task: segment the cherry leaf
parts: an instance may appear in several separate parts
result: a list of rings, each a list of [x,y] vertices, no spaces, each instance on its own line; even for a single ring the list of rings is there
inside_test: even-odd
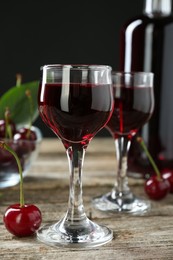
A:
[[[6,92],[4,93],[0,99],[0,119],[4,119],[4,114],[7,107],[9,108],[10,112],[10,118],[17,124],[15,125],[21,126],[29,124],[31,120],[32,123],[37,119],[38,115],[37,95],[38,91],[39,82],[37,81],[32,81],[34,82],[30,82],[23,84],[19,86],[15,86],[11,88]],[[32,115],[31,113],[31,109],[30,104],[28,98],[26,94],[26,90],[29,90],[32,98]]]

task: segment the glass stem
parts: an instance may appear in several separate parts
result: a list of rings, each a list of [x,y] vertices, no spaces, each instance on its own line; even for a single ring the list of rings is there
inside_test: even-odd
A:
[[[69,163],[70,177],[70,185],[69,196],[68,209],[66,217],[66,221],[70,222],[71,223],[81,222],[82,220],[86,219],[86,217],[83,204],[82,191],[82,175],[83,165],[86,148],[87,147],[83,147],[79,144],[74,144],[68,148],[67,151],[67,155]]]
[[[128,185],[127,169],[128,165],[127,161],[128,159],[128,153],[130,146],[131,142],[128,138],[124,137],[119,137],[121,138],[115,139],[115,147],[117,163],[116,178],[114,188],[112,191],[112,197],[114,197],[118,195],[120,197],[129,193],[130,191],[130,189]]]

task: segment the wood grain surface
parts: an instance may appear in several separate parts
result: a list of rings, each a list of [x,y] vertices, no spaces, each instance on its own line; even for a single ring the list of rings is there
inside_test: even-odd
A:
[[[9,188],[0,190],[0,259],[5,260],[11,259],[16,260],[26,259],[33,260],[41,259],[46,260],[55,260],[59,259],[66,260],[70,259],[81,260],[99,259],[110,260],[119,260],[144,259],[148,260],[153,259],[173,259],[173,194],[169,194],[166,198],[158,202],[152,202],[151,210],[147,214],[140,216],[135,216],[128,214],[113,214],[103,213],[94,209],[91,203],[92,198],[110,191],[114,183],[114,175],[116,168],[116,162],[113,139],[108,137],[104,138],[96,137],[90,144],[86,153],[84,165],[83,180],[83,199],[86,212],[95,222],[106,225],[114,231],[114,239],[110,242],[103,246],[92,249],[69,249],[61,247],[57,248],[48,246],[38,241],[35,236],[27,238],[17,238],[8,233],[3,224],[2,220],[4,211],[8,205],[18,202],[19,198],[19,185]],[[52,139],[43,139],[38,157],[24,181],[25,195],[25,203],[35,203],[41,209],[43,217],[43,224],[57,221],[65,214],[67,207],[69,184],[68,164],[64,148],[58,139],[50,138]],[[137,196],[146,197],[143,187],[143,180],[128,179],[132,190]]]

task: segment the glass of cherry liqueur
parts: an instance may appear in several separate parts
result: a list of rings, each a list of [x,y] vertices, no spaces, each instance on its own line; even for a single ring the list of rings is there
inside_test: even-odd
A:
[[[80,247],[95,247],[106,243],[112,240],[113,236],[112,231],[105,226],[99,225],[93,222],[86,216],[83,204],[82,193],[82,171],[85,152],[88,145],[97,132],[105,126],[111,115],[113,108],[112,81],[111,72],[111,67],[102,65],[44,65],[41,70],[42,74],[38,97],[38,103],[40,115],[45,124],[50,128],[61,141],[65,148],[69,164],[69,169],[70,175],[68,208],[64,217],[56,223],[52,225],[46,225],[40,228],[37,233],[38,239],[47,244],[55,246]]]
[[[106,126],[106,127],[110,132],[115,142],[116,157],[117,163],[117,169],[115,173],[115,182],[112,190],[106,194],[105,194],[93,199],[93,203],[96,208],[103,211],[120,212],[139,214],[146,212],[150,207],[150,202],[144,198],[139,198],[134,195],[129,186],[127,173],[128,165],[128,153],[132,139],[143,125],[150,119],[153,112],[154,106],[153,81],[154,73],[140,72],[129,73],[123,72],[112,72],[113,89],[115,102],[114,111]]]

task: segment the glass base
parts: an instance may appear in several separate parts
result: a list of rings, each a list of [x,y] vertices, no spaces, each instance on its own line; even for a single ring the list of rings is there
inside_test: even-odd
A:
[[[145,213],[149,210],[151,206],[150,201],[141,199],[136,197],[130,192],[129,192],[125,194],[119,193],[120,194],[109,192],[111,193],[108,193],[99,197],[94,198],[92,202],[94,207],[99,210],[106,212],[119,212],[137,214],[141,214]]]
[[[60,246],[67,247],[83,248],[90,247],[94,247],[102,245],[112,240],[113,238],[113,233],[109,228],[94,223],[88,219],[87,220],[85,225],[81,225],[73,223],[68,226],[63,225],[65,224],[64,220],[61,221],[52,225],[46,225],[40,228],[37,232],[37,239],[51,246],[55,246],[60,247]]]

